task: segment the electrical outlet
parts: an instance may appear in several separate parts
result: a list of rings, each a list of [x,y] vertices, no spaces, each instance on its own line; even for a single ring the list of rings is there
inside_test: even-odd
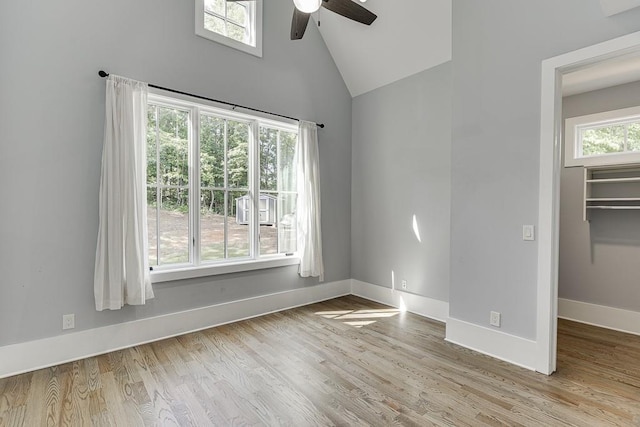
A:
[[[501,313],[493,311],[491,311],[490,314],[490,323],[492,326],[499,327],[501,326]]]
[[[401,282],[402,289],[405,290],[407,289],[407,280],[404,280],[404,278]]]
[[[76,328],[75,327],[75,315],[73,314],[65,314],[64,316],[63,314],[63,319],[62,326],[63,330]]]

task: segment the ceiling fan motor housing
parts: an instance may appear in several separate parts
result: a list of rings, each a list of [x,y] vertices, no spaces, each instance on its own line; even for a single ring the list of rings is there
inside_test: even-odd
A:
[[[317,11],[321,6],[322,0],[293,0],[295,7],[300,11],[304,13],[313,13]]]

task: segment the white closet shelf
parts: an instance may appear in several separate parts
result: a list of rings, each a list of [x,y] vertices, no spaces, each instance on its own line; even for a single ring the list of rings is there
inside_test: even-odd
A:
[[[595,198],[587,198],[586,201],[589,202],[605,201],[609,202],[613,201],[617,202],[630,201],[640,201],[640,197],[617,198],[616,198],[599,197]]]
[[[589,183],[611,183],[632,182],[640,182],[640,177],[633,177],[629,178],[617,178],[595,179],[587,179],[586,182]]]
[[[586,209],[597,209],[616,210],[640,210],[640,206],[623,206],[601,205],[593,205],[591,206],[587,206]]]
[[[624,185],[627,184],[640,183],[640,164],[624,164],[626,165],[592,166],[584,166],[583,220],[588,222],[589,218],[587,212],[591,210],[640,210],[640,197],[635,197],[640,195],[640,187],[636,185]],[[596,187],[600,190],[595,190],[601,197],[593,197],[592,193]],[[598,187],[599,184],[609,184],[606,186]],[[628,197],[615,197],[620,195]]]

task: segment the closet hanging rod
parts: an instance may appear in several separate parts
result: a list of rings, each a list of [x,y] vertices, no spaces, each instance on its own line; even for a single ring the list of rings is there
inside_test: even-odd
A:
[[[247,110],[258,112],[274,116],[296,121],[300,122],[300,119],[267,111],[232,103],[226,101],[210,98],[203,96],[177,90],[156,85],[148,83],[148,86],[152,88],[158,89],[169,92],[183,95],[195,98],[213,102],[230,106],[234,109],[237,108],[241,108]],[[106,78],[110,74],[102,70],[98,72],[99,77]],[[326,126],[320,122],[315,124],[320,128],[324,128]]]

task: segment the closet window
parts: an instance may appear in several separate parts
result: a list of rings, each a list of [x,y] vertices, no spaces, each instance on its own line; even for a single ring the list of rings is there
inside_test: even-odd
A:
[[[565,120],[565,166],[591,166],[634,163],[640,162],[640,107],[633,107],[624,109],[571,118]]]

